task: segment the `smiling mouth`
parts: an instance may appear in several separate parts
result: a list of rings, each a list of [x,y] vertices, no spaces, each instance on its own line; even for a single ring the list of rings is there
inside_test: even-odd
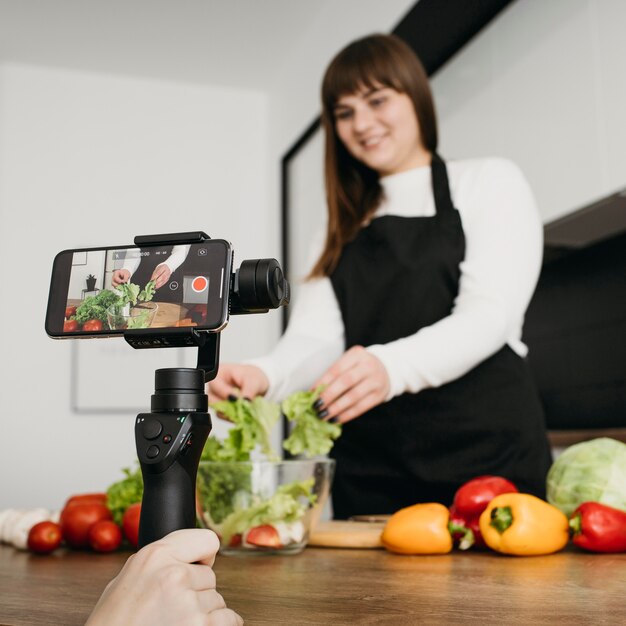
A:
[[[363,148],[367,150],[367,149],[371,149],[376,147],[386,138],[383,136],[375,136],[377,137],[372,137],[361,141],[360,143]]]

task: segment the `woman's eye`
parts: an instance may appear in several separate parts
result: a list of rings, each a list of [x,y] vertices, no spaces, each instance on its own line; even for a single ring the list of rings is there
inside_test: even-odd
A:
[[[343,109],[335,111],[335,119],[338,120],[345,120],[349,119],[352,115],[352,111],[348,109]]]
[[[386,98],[382,96],[378,96],[369,100],[370,107],[371,106],[375,108],[380,106],[385,103],[386,99]]]

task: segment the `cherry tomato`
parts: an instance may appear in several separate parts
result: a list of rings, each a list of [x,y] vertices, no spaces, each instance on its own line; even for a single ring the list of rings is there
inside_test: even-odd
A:
[[[88,493],[86,494],[80,494],[72,496],[67,500],[63,508],[76,504],[83,503],[93,503],[91,502],[100,503],[106,505],[107,503],[107,493]]]
[[[63,328],[63,332],[74,332],[78,331],[79,327],[78,322],[75,320],[65,320]]]
[[[109,520],[112,516],[110,510],[103,504],[99,502],[78,502],[67,507],[62,511],[60,522],[65,540],[69,546],[77,548],[86,547],[88,544],[88,536],[90,528],[97,522],[104,520]]]
[[[237,533],[232,536],[229,542],[229,547],[239,547],[242,543],[242,535],[241,533]]]
[[[125,537],[133,547],[137,547],[138,545],[139,526],[141,507],[141,503],[135,503],[127,508],[123,516],[122,525]]]
[[[39,554],[48,554],[58,548],[62,540],[62,530],[60,525],[51,521],[44,521],[34,525],[29,532],[27,542],[28,548],[32,551]]]
[[[77,308],[76,306],[68,306],[65,310],[65,318],[69,320],[69,318],[70,318],[76,314]]]
[[[265,524],[254,527],[248,531],[246,538],[246,542],[255,546],[271,548],[278,548],[282,546],[278,531],[272,526],[268,524]]]
[[[88,332],[99,331],[103,329],[103,324],[101,320],[97,319],[91,319],[84,323],[82,330]]]
[[[120,546],[122,539],[122,532],[119,526],[110,520],[102,520],[91,526],[88,535],[89,544],[96,552],[110,552],[115,550]]]

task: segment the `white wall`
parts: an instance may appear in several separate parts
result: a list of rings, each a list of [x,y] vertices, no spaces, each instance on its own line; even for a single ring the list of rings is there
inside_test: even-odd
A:
[[[134,235],[200,229],[233,242],[237,259],[275,255],[272,243],[277,225],[268,220],[268,97],[265,93],[200,86],[190,86],[16,65],[0,66],[0,266],[4,268],[0,320],[0,409],[3,431],[0,447],[0,508],[27,506],[60,506],[71,493],[103,489],[120,475],[120,468],[131,464],[135,457],[132,415],[75,415],[70,408],[70,344],[97,345],[105,342],[60,342],[46,338],[43,326],[52,260],[56,252],[66,248],[131,243]],[[278,314],[233,319],[223,334],[222,359],[241,359],[249,350],[269,350],[278,334]],[[119,380],[113,367],[103,368],[96,357],[83,357],[81,376],[98,380],[114,396]],[[139,404],[149,406],[153,368],[170,365],[168,351],[155,350],[140,355],[152,362],[136,392]],[[105,341],[116,343],[115,362],[121,368],[134,364],[139,355],[119,339]]]
[[[354,39],[376,32],[390,32],[415,4],[415,0],[342,0],[338,2],[329,2],[319,13],[315,21],[307,25],[294,48],[286,52],[283,63],[276,75],[271,94],[272,145],[278,155],[283,154],[320,112],[320,87],[325,68],[338,51]]]
[[[550,221],[626,187],[626,39],[622,34],[626,21],[626,3],[620,0],[524,0],[513,3],[435,76],[432,83],[439,114],[442,155],[447,158],[497,155],[510,157],[521,166],[533,187],[544,221]]]

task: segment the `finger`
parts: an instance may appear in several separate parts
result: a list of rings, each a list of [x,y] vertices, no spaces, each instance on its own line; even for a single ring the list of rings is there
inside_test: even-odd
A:
[[[314,387],[321,386],[329,386],[335,379],[354,366],[362,357],[364,350],[361,346],[355,346],[343,354],[322,376],[315,384]]]
[[[244,622],[240,616],[232,610],[225,607],[224,609],[220,609],[209,614],[206,622],[207,626],[243,626]]]
[[[350,421],[362,415],[374,407],[380,404],[383,400],[377,392],[372,392],[359,400],[357,403],[353,404],[350,408],[343,412],[336,418],[336,422],[342,424]]]
[[[169,534],[164,538],[150,545],[153,546],[165,546],[173,557],[180,562],[191,563],[198,562],[207,565],[212,566],[214,562],[216,554],[219,548],[219,541],[215,533],[209,530],[201,529],[185,529],[175,531]]]
[[[209,383],[209,392],[212,398],[212,402],[214,398],[220,401],[226,400],[231,393],[233,388],[232,384],[224,380],[220,379],[215,379]]]
[[[340,398],[346,393],[361,383],[366,377],[366,370],[360,363],[345,371],[326,387],[320,396],[327,410]]]
[[[160,288],[166,281],[165,277],[165,273],[162,267],[155,270],[150,280],[155,280],[155,287]]]
[[[216,576],[213,570],[210,566],[197,563],[186,566],[189,573],[189,584],[190,588],[196,591],[200,591],[215,590],[216,586]]]
[[[349,410],[360,402],[367,396],[374,391],[374,383],[370,378],[365,378],[346,391],[331,403],[326,405],[328,413],[324,419],[328,420],[337,416],[343,415]]]
[[[204,613],[211,613],[218,610],[226,608],[226,604],[222,596],[214,589],[197,592],[196,596],[200,610]]]
[[[259,386],[258,381],[254,381],[249,379],[243,379],[241,384],[239,393],[241,397],[246,398],[252,399],[259,395],[262,390]]]

